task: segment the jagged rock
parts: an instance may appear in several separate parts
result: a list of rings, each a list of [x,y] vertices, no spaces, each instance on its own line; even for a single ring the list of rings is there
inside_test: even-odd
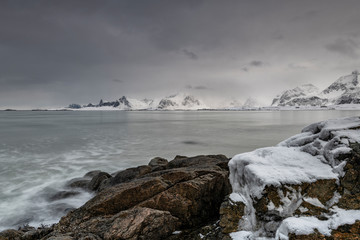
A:
[[[109,183],[108,181],[108,186],[114,186],[114,185],[130,181],[134,179],[145,175],[146,174],[151,172],[151,167],[144,165],[142,166],[141,166],[133,168],[129,168],[127,169],[116,173],[114,177],[110,179]]]
[[[6,230],[2,232],[0,232],[0,240],[6,240],[13,239],[15,240],[19,239],[20,240],[20,239],[23,234],[21,231],[10,229],[11,230]]]
[[[237,202],[232,200],[228,197],[221,205],[220,210],[220,220],[219,224],[222,229],[223,234],[224,233],[229,233],[237,231],[240,219],[244,216],[245,206],[246,205],[242,202]]]
[[[160,157],[156,157],[152,159],[151,160],[148,165],[153,168],[160,167],[164,167],[165,169],[168,164],[168,160]]]
[[[123,211],[111,216],[104,215],[88,219],[82,222],[71,230],[74,235],[87,235],[91,234],[95,235],[101,239],[160,239],[171,234],[179,224],[178,218],[172,216],[169,212],[165,211],[156,210],[148,208],[140,208],[136,207],[131,209]]]
[[[100,170],[94,170],[92,171],[88,172],[83,176],[84,177],[82,178],[91,179],[97,175],[101,172],[103,171]]]
[[[71,180],[67,182],[65,186],[69,188],[79,188],[84,190],[88,190],[88,186],[90,182],[91,181],[83,178],[74,178],[76,179],[71,179]]]
[[[109,229],[104,234],[104,239],[127,239],[131,240],[144,239],[160,239],[169,235],[174,232],[179,223],[178,219],[172,216],[169,212],[165,211],[161,211],[148,208],[135,208],[130,210],[124,211],[118,214],[113,217],[115,219],[112,223]]]
[[[54,201],[67,198],[75,196],[79,194],[80,194],[80,192],[74,191],[62,191],[58,192],[52,195],[47,199],[50,201]]]
[[[105,172],[99,172],[92,178],[88,185],[88,189],[92,191],[94,191],[98,190],[102,182],[107,179],[111,178],[113,177],[109,174]]]
[[[168,167],[171,168],[189,167],[190,166],[203,164],[206,165],[206,164],[213,165],[224,163],[225,162],[226,164],[229,160],[226,156],[222,155],[211,155],[203,156],[201,155],[199,156],[187,158],[187,157],[178,156],[173,160],[169,162]]]
[[[341,226],[337,229],[333,231],[332,232],[331,234],[334,239],[336,239],[358,240],[360,239],[360,221],[357,221],[353,224],[346,224]]]
[[[221,232],[221,228],[219,225],[219,221],[213,221],[215,222],[210,222],[210,223],[200,227],[199,228],[187,229],[181,231],[177,231],[167,238],[167,240],[190,240],[188,239],[195,240],[231,240],[230,236]]]
[[[213,156],[201,156],[190,158],[184,158],[180,159],[169,169],[151,172],[151,166],[143,166],[120,172],[111,180],[117,177],[123,181],[111,186],[107,186],[94,197],[80,208],[73,211],[61,219],[59,223],[55,228],[57,232],[78,232],[80,226],[82,233],[92,233],[105,232],[105,227],[107,232],[116,234],[110,236],[124,236],[120,234],[129,234],[120,231],[118,225],[112,231],[110,225],[115,227],[115,221],[123,224],[127,221],[127,215],[129,219],[136,218],[136,215],[128,214],[131,209],[151,209],[149,211],[160,211],[162,216],[164,212],[168,214],[174,226],[178,226],[181,228],[194,227],[205,222],[218,217],[219,208],[224,196],[230,192],[230,186],[228,180],[228,169],[220,167],[221,163],[228,162],[228,158],[222,155],[215,155]],[[158,232],[165,231],[168,237],[174,229],[164,230],[165,226],[160,225],[156,228]],[[137,227],[134,231],[140,236],[142,230]],[[141,223],[145,218],[139,222],[139,226],[147,226],[148,222]],[[153,222],[147,228],[151,229],[156,227]],[[101,237],[113,239],[104,233]],[[118,218],[116,221],[112,218]]]

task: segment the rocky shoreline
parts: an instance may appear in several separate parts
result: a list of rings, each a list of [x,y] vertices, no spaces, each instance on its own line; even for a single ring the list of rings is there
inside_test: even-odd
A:
[[[228,178],[229,174],[228,167],[228,158],[223,155],[209,155],[192,157],[177,156],[171,162],[159,157],[151,160],[149,164],[120,171],[111,175],[100,171],[91,171],[81,178],[73,179],[67,183],[68,187],[73,190],[58,192],[52,198],[57,199],[75,195],[79,189],[95,192],[95,196],[80,208],[72,210],[55,225],[36,229],[29,227],[25,227],[18,230],[7,230],[0,233],[0,239],[51,239],[56,240],[81,239],[181,239],[199,237],[211,233],[216,240],[222,233],[218,230],[219,208],[226,195],[230,194],[231,188]]]
[[[76,195],[79,189],[94,192],[94,197],[78,209],[67,209],[68,213],[55,225],[39,228],[26,227],[16,230],[7,230],[0,233],[0,240],[8,239],[87,240],[112,239],[167,239],[171,240],[194,239],[295,239],[360,239],[360,117],[346,119],[325,121],[307,126],[301,133],[286,140],[275,147],[259,149],[250,153],[240,154],[230,159],[223,155],[206,155],[191,157],[177,156],[171,161],[158,157],[151,160],[149,164],[124,170],[111,174],[99,171],[91,171],[81,178],[73,179],[66,184],[70,190],[55,193],[52,199],[60,199]]]

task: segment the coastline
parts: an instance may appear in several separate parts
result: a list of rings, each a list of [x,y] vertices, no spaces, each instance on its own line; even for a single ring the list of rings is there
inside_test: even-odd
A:
[[[354,239],[360,234],[360,190],[358,186],[360,179],[360,117],[330,120],[312,124],[304,128],[301,133],[283,141],[276,146],[258,149],[252,152],[236,155],[231,160],[223,155],[204,155],[192,157],[177,156],[171,161],[158,157],[153,159],[146,165],[130,168],[111,174],[99,171],[92,171],[67,183],[68,191],[57,192],[52,196],[54,201],[76,195],[77,188],[95,193],[93,198],[79,208],[70,210],[58,223],[48,227],[44,226],[37,229],[28,226],[15,230],[7,230],[0,233],[0,239],[144,239],[237,239],[263,237],[274,239],[297,239],[301,238],[322,239],[326,237]],[[313,220],[313,225],[299,225],[299,221],[308,221]]]

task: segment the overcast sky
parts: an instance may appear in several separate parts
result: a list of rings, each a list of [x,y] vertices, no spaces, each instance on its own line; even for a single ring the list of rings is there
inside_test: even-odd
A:
[[[136,98],[160,97],[179,92],[188,92],[216,102],[226,99],[236,99],[243,101],[250,96],[269,104],[274,96],[283,90],[307,83],[312,83],[320,88],[324,88],[341,76],[349,73],[360,66],[360,0],[301,0],[297,1],[281,0],[246,1],[217,0],[170,1],[146,0],[113,1],[99,0],[57,0],[32,1],[0,0],[0,108],[11,107],[25,108],[57,106],[65,106],[71,103],[97,103],[99,99],[114,100],[124,95]]]

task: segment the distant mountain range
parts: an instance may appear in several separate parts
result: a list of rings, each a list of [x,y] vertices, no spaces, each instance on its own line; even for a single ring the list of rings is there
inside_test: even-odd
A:
[[[295,88],[284,91],[273,99],[270,107],[265,107],[252,97],[249,98],[242,104],[236,99],[226,102],[220,103],[220,106],[215,107],[211,107],[198,98],[190,94],[180,93],[157,99],[144,99],[140,100],[124,96],[113,101],[106,101],[100,100],[99,104],[94,104],[90,103],[86,105],[70,104],[67,109],[94,110],[200,110],[204,109],[211,110],[243,110],[272,109],[280,107],[326,107],[334,105],[351,104],[360,104],[360,88],[358,79],[359,71],[354,71],[349,75],[343,76],[321,91],[317,87],[312,84],[305,84]]]
[[[111,101],[106,101],[100,100],[99,104],[94,104],[90,103],[86,105],[75,104],[71,104],[67,107],[71,109],[96,110],[192,110],[211,109],[215,109],[210,107],[198,98],[192,95],[184,93],[180,93],[172,95],[159,99],[144,99],[140,100],[123,96],[117,100]],[[220,107],[215,108],[217,109],[251,109],[260,107],[258,101],[252,98],[250,98],[245,101],[245,104],[242,104],[235,100],[229,102],[224,104]]]
[[[343,76],[338,79],[325,89],[321,91],[315,86],[311,84],[307,84],[291,89],[284,91],[280,94],[275,97],[272,102],[272,106],[325,106],[347,104],[360,104],[360,88],[358,80],[359,71],[354,71],[349,75]]]

